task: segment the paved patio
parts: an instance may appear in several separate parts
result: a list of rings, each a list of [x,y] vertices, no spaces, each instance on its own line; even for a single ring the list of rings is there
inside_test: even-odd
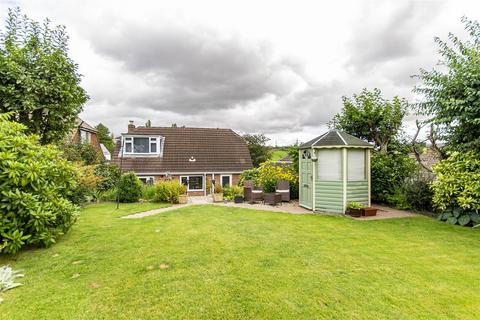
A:
[[[243,203],[238,204],[231,202],[214,203],[211,196],[199,196],[195,197],[189,197],[188,204],[181,204],[173,205],[170,207],[151,210],[122,217],[122,219],[136,219],[154,215],[161,213],[178,209],[188,206],[210,204],[221,206],[241,208],[267,211],[280,212],[294,214],[330,214],[328,213],[314,213],[311,211],[299,206],[298,201],[293,201],[275,206],[267,205],[260,203],[251,204]],[[413,217],[418,215],[408,211],[400,210],[378,205],[372,206],[378,209],[376,216],[369,217],[351,218],[357,220],[376,220],[394,218]]]

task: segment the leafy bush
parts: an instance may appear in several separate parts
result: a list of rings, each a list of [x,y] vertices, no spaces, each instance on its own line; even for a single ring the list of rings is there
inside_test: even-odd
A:
[[[153,200],[155,197],[156,189],[154,185],[148,184],[144,184],[142,188],[142,199],[149,201]]]
[[[428,178],[417,175],[412,178],[406,181],[403,186],[403,191],[406,199],[410,208],[421,211],[432,211],[432,204],[433,192],[431,187],[432,181]]]
[[[223,190],[223,198],[229,201],[233,200],[234,196],[234,191],[232,187],[224,187]]]
[[[405,210],[413,209],[411,208],[413,207],[409,204],[409,200],[405,191],[404,185],[400,186],[398,186],[393,189],[393,191],[386,195],[386,203],[398,209]]]
[[[67,199],[75,189],[78,174],[73,165],[61,157],[61,152],[55,147],[51,145],[43,146],[39,145],[37,136],[25,135],[26,127],[18,123],[9,120],[10,114],[0,114],[0,253],[15,253],[26,245],[40,245],[47,246],[53,244],[58,236],[68,231],[78,217],[78,208]]]
[[[121,171],[119,167],[115,164],[101,163],[95,167],[95,171],[94,172],[96,176],[102,177],[102,181],[98,184],[98,190],[103,191],[109,190],[117,187],[119,181],[121,176]]]
[[[79,205],[89,201],[97,198],[96,192],[98,185],[102,182],[102,178],[94,174],[95,166],[87,166],[77,165],[77,167],[79,174],[77,187],[76,187],[74,192],[69,196],[70,201],[71,201],[75,204]]]
[[[118,187],[118,198],[120,202],[137,202],[142,195],[142,182],[138,178],[132,171],[121,176]]]
[[[437,179],[432,184],[434,194],[433,201],[435,208],[442,210],[459,207],[467,211],[480,212],[480,155],[474,152],[461,153],[454,152],[446,159],[437,164],[433,169]]]
[[[395,197],[395,193],[399,191],[406,179],[416,172],[417,168],[415,160],[405,155],[399,153],[395,154],[385,154],[377,152],[373,152],[371,160],[371,194],[373,202],[385,203],[389,203],[389,198]]]
[[[98,200],[103,201],[109,202],[113,202],[117,200],[117,190],[115,189],[111,189],[109,190],[100,192],[97,198]]]
[[[179,196],[186,193],[187,187],[175,180],[163,180],[165,181],[160,181],[155,184],[155,195],[153,200],[156,202],[164,202],[171,203],[175,204],[179,202]]]
[[[480,224],[480,214],[476,212],[463,210],[462,208],[457,207],[455,208],[448,208],[438,215],[437,219],[441,221],[445,221],[451,224],[458,224],[464,226],[474,226]]]
[[[73,143],[62,146],[62,150],[65,158],[70,161],[75,162],[80,162],[85,165],[92,165],[100,163],[103,159],[103,155],[93,145],[89,143]]]
[[[255,185],[262,185],[265,192],[275,192],[277,181],[281,180],[285,180],[289,181],[290,185],[290,195],[292,199],[298,198],[298,175],[291,166],[285,165],[280,165],[273,163],[264,163],[260,168],[256,169],[247,170],[242,173],[240,180],[239,185],[243,185],[243,181],[248,180],[252,180]]]

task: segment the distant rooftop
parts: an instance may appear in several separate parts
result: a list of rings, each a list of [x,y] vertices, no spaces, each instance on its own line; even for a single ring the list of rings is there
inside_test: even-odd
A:
[[[350,146],[355,147],[373,148],[373,145],[358,138],[344,132],[337,130],[331,130],[301,145],[300,149],[315,147]]]

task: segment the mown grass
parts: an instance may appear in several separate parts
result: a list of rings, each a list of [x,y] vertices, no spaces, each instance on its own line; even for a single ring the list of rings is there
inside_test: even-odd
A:
[[[477,269],[480,258],[480,233],[476,230],[448,225],[423,217],[370,221],[355,221],[346,217],[311,215],[293,215],[208,205],[188,207],[137,220],[117,219],[124,214],[152,209],[150,204],[121,205],[121,211],[115,211],[113,203],[85,207],[80,220],[71,232],[50,248],[25,251],[13,257],[1,257],[0,262],[25,271],[24,286],[6,292],[0,310],[0,319],[196,319],[241,319],[250,318],[301,319],[477,319],[480,312],[480,274]]]
[[[270,159],[272,161],[277,161],[287,156],[288,154],[288,150],[284,149],[273,149],[271,154]]]

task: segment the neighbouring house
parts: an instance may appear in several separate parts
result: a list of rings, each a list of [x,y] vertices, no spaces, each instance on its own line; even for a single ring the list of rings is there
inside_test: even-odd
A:
[[[215,184],[220,184],[225,187],[237,184],[241,173],[245,170],[253,168],[252,161],[244,139],[239,135],[230,129],[207,128],[167,127],[136,127],[131,121],[127,133],[122,133],[121,137],[117,138],[116,147],[111,161],[121,167],[124,172],[133,171],[145,183],[153,183],[159,180],[168,179],[173,179],[185,184],[189,195],[205,195],[212,192]]]
[[[370,153],[372,145],[347,133],[336,130],[331,130],[299,147],[299,191],[300,205],[314,211],[338,213],[344,213],[349,202],[359,202],[369,206],[371,202],[370,194],[371,186]]]
[[[79,117],[77,117],[75,123],[75,127],[72,131],[69,140],[70,143],[88,143],[94,146],[97,150],[101,152],[106,160],[111,160],[111,155],[107,148],[103,144],[99,143],[97,135],[97,130]]]

